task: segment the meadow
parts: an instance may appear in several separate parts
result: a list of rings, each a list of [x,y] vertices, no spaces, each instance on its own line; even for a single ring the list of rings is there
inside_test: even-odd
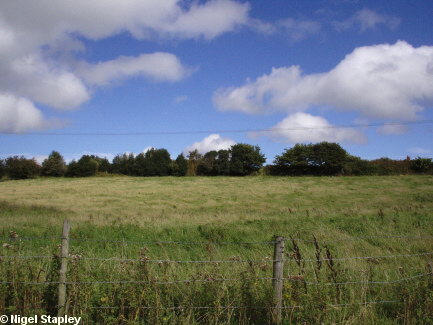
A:
[[[312,324],[429,324],[433,318],[433,211],[433,176],[405,176],[379,177],[170,177],[150,178],[113,176],[71,179],[51,178],[0,182],[1,260],[0,313],[42,314],[54,312],[59,258],[37,259],[11,258],[19,256],[58,256],[63,219],[71,219],[71,261],[68,271],[68,314],[82,315],[84,324],[105,323],[126,324],[272,324],[272,260],[274,235],[285,236],[286,240],[283,324]],[[51,282],[46,285],[27,285],[22,282]],[[203,263],[178,263],[173,261],[203,261]],[[10,240],[11,230],[19,236]]]

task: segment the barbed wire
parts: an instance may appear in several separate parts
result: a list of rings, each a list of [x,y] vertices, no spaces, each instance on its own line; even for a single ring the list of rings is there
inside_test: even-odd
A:
[[[172,260],[164,259],[166,260],[138,259],[116,258],[82,257],[70,256],[66,257],[62,256],[56,256],[62,258],[66,258],[76,260],[87,260],[123,262],[123,263],[130,262],[138,262],[161,263],[188,263],[192,264],[194,263],[201,264],[199,263],[207,264],[230,263],[253,263],[276,262],[281,262],[281,260],[264,259],[262,260],[240,260],[236,259],[226,260]],[[342,258],[309,259],[289,259],[288,262],[313,262],[336,261],[344,261],[356,259],[362,259],[371,260],[383,258],[412,257],[433,255],[433,252],[428,252],[426,253],[412,254],[394,255],[372,256],[361,256]],[[2,255],[0,259],[5,258],[27,259],[50,258],[54,258],[55,256],[26,256]]]
[[[428,236],[424,237],[399,236],[366,236],[362,237],[359,237],[344,239],[335,240],[323,241],[318,240],[318,241],[311,240],[299,238],[284,238],[284,241],[292,241],[292,240],[311,243],[317,243],[322,244],[339,242],[352,241],[356,241],[365,239],[384,238],[405,239],[412,239],[416,240],[427,239],[433,239],[433,237]]]
[[[8,258],[23,259],[51,259],[55,257],[53,256],[21,256],[8,255],[4,256],[0,256],[0,260],[4,258]],[[56,256],[60,258],[62,256]]]
[[[343,258],[336,258],[316,259],[289,259],[289,261],[294,262],[313,262],[334,261],[344,261],[356,259],[362,259],[371,260],[383,258],[407,257],[425,256],[433,254],[433,252],[430,252],[426,253],[414,254],[394,255],[374,256],[366,256],[360,257],[362,256]]]
[[[20,282],[6,281],[0,282],[0,284],[12,284],[35,285],[63,284],[70,285],[106,284],[150,284],[167,285],[183,283],[191,284],[189,283],[204,282],[208,283],[217,282],[233,282],[249,280],[256,282],[258,281],[281,280],[300,282],[310,285],[323,286],[350,285],[348,284],[381,284],[379,285],[392,284],[402,282],[433,275],[433,273],[430,272],[410,277],[389,281],[356,281],[336,283],[322,283],[306,281],[298,276],[279,278],[268,277],[262,278],[238,278],[234,279],[220,278],[213,278],[209,277],[205,279],[199,279],[193,278],[185,280],[166,281],[150,280],[133,280],[101,281],[84,281],[76,282],[72,281],[62,282],[57,281],[49,282]]]
[[[273,260],[269,259],[259,260],[239,260],[235,259],[229,260],[166,260],[138,259],[109,258],[87,257],[80,257],[79,259],[86,260],[109,261],[132,262],[138,262],[147,263],[145,262],[154,263],[184,263],[195,264],[193,263],[201,264],[199,263],[207,264],[230,263],[253,263],[276,262],[280,262],[280,260]],[[68,257],[73,258],[74,257]]]
[[[300,282],[310,285],[323,286],[335,286],[339,285],[360,284],[368,284],[366,285],[373,284],[378,284],[382,285],[387,284],[392,284],[411,280],[428,276],[433,274],[432,272],[428,272],[430,273],[426,273],[414,276],[396,280],[390,281],[353,281],[349,282],[333,283],[328,283],[308,282],[301,278],[287,277],[289,278],[283,278],[283,280],[287,280],[291,281]]]
[[[50,239],[62,239],[62,237],[15,237],[17,238],[9,237],[0,237],[1,242],[2,241],[5,240],[12,241],[29,240],[33,240]]]
[[[276,241],[252,242],[193,242],[171,241],[133,241],[121,239],[117,240],[100,239],[92,238],[70,238],[69,241],[97,242],[116,243],[127,243],[153,245],[169,244],[190,245],[272,245],[276,243]],[[408,239],[418,240],[429,239],[433,239],[433,237],[429,236],[416,237],[412,236],[381,236],[368,236],[351,238],[334,240],[325,240],[327,241],[319,240],[315,241],[310,239],[298,238],[284,238],[283,241],[292,241],[292,240],[309,243],[317,243],[321,244],[351,241],[355,241],[367,239],[381,238]],[[5,237],[0,237],[0,240],[14,241],[27,240],[32,240],[55,239],[60,240],[65,238],[62,237],[21,237],[17,238]]]
[[[188,306],[166,307],[142,306],[102,306],[88,307],[84,307],[84,309],[146,309],[168,310],[191,309],[291,309],[311,307],[320,307],[323,305],[307,305],[285,306],[252,306],[249,305],[245,306]],[[385,301],[359,302],[343,304],[338,304],[326,305],[327,308],[332,308],[349,306],[358,305],[381,304],[390,303],[404,303],[399,300],[387,300]]]
[[[155,244],[153,245],[168,244],[191,245],[271,245],[276,243],[275,241],[259,242],[192,242],[170,241],[136,241],[116,240],[94,239],[70,239],[70,241],[85,241],[100,242],[123,243],[145,244],[148,245]]]

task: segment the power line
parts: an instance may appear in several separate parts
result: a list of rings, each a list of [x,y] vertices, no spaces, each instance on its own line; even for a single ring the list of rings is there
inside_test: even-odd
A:
[[[73,132],[63,133],[41,132],[28,132],[24,133],[4,132],[0,133],[6,135],[29,135],[52,136],[144,136],[167,135],[192,135],[199,134],[230,133],[270,132],[287,131],[317,130],[328,129],[355,128],[364,128],[388,126],[432,124],[433,120],[421,120],[419,121],[393,122],[377,123],[349,124],[351,125],[330,125],[326,126],[304,127],[279,128],[261,129],[238,129],[202,130],[194,131],[190,130],[186,131],[157,131],[135,132],[112,132],[90,133],[83,133]]]

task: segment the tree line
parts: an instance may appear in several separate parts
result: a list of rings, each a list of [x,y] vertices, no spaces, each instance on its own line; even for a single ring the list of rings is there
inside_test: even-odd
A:
[[[0,160],[0,178],[19,179],[33,178],[38,176],[53,177],[87,177],[99,174],[118,174],[132,176],[236,176],[259,175],[288,176],[302,176],[306,175],[323,176],[344,175],[351,176],[374,175],[425,174],[433,174],[433,162],[431,158],[422,158],[399,160],[384,158],[369,161],[351,155],[337,143],[322,142],[314,144],[297,144],[291,148],[285,149],[281,155],[277,155],[272,165],[263,166],[266,159],[259,146],[240,143],[232,146],[228,150],[210,151],[203,155],[196,150],[190,151],[186,158],[181,153],[174,161],[166,149],[151,149],[138,155],[124,153],[118,155],[110,162],[107,158],[103,158],[93,155],[84,155],[78,160],[72,160],[68,165],[59,152],[53,150],[40,166],[34,158],[30,159],[16,156]]]

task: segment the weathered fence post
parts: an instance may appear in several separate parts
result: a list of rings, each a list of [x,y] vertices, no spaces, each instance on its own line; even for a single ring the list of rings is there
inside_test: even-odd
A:
[[[58,311],[57,316],[62,318],[65,314],[66,294],[66,283],[67,279],[66,275],[67,271],[67,267],[69,251],[69,242],[70,224],[70,220],[64,220],[63,225],[62,240],[61,261],[61,265],[59,275],[58,301]]]
[[[285,246],[284,237],[280,236],[276,236],[275,238],[273,270],[273,278],[274,300],[274,319],[277,324],[280,324],[282,320],[281,313],[282,315],[282,300],[283,282],[284,260],[284,248]]]

